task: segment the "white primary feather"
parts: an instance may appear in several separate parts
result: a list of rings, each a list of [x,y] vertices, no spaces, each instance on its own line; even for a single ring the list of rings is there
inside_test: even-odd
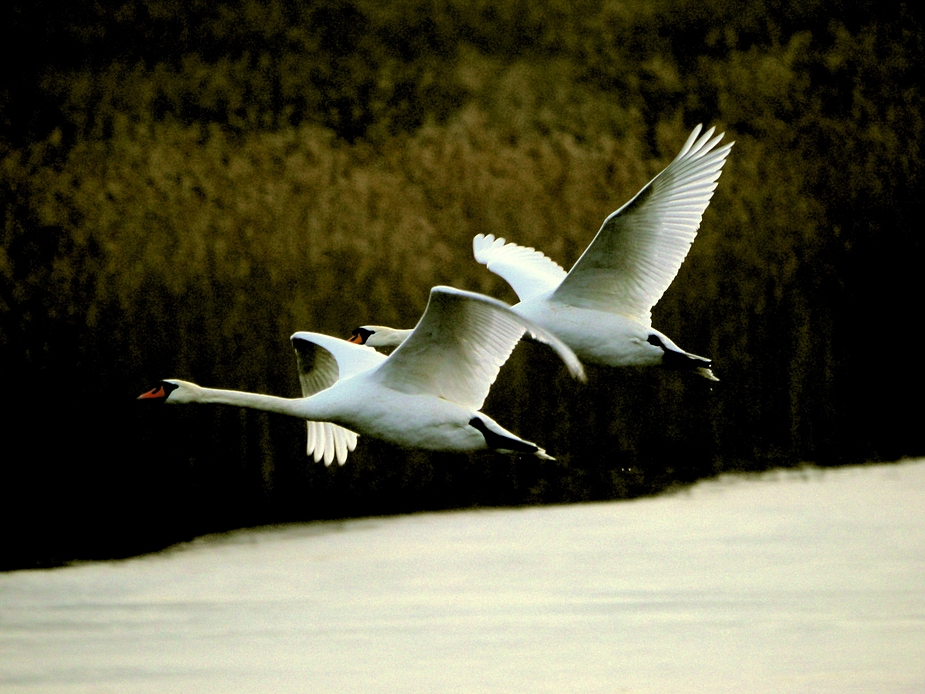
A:
[[[298,332],[292,336],[291,341],[296,352],[300,383],[303,397],[309,397],[332,386],[339,380],[346,379],[375,367],[387,358],[370,348],[352,344],[326,335],[308,332]],[[349,452],[356,449],[358,434],[335,424],[327,422],[307,421],[307,454],[313,456],[315,462],[323,461],[327,467],[335,460],[341,465],[345,464]]]
[[[496,238],[491,234],[487,235],[479,234],[473,238],[473,251],[476,261],[485,265],[489,270],[503,278],[514,290],[522,302],[557,288],[566,276],[565,270],[551,259],[535,249],[505,242],[503,238]]]
[[[698,138],[701,128],[699,124],[691,134],[678,156],[626,204],[606,218],[596,237],[551,296],[552,300],[568,305],[622,314],[634,318],[647,325],[651,324],[651,310],[672,282],[685,258],[696,235],[704,212],[710,201],[732,143],[716,148],[724,135],[713,136],[714,127]]]

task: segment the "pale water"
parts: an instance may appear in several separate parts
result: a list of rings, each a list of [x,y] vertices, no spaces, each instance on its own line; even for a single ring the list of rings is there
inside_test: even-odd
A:
[[[773,473],[755,477],[726,477],[672,495],[628,502],[435,514],[292,526],[209,538],[157,555],[125,561],[0,575],[0,691],[33,693],[250,692],[925,692],[925,460],[893,465]]]

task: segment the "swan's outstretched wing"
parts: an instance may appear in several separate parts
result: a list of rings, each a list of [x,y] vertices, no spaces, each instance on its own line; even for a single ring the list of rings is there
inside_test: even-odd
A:
[[[492,235],[477,234],[473,240],[473,251],[476,261],[486,266],[489,270],[503,278],[514,290],[522,302],[538,295],[556,289],[566,276],[565,270],[549,258],[535,249],[508,243],[502,238],[496,238]]]
[[[507,360],[526,329],[556,350],[574,376],[584,380],[584,370],[574,353],[560,340],[538,326],[514,313],[507,304],[484,295],[445,287],[433,287],[427,307],[411,336],[375,371],[383,385],[405,393],[423,393],[436,396],[458,404],[476,409],[481,407],[501,367]]]
[[[701,128],[697,125],[678,156],[630,201],[606,218],[598,234],[573,267],[554,294],[553,299],[570,305],[619,313],[647,322],[651,322],[651,310],[674,279],[694,240],[704,212],[710,201],[732,142],[716,149],[724,134],[713,137],[714,127],[698,138]]]
[[[300,379],[304,397],[308,397],[331,386],[339,380],[347,379],[381,364],[387,358],[370,347],[358,345],[329,335],[312,332],[301,331],[293,334],[291,340],[298,360]]]
[[[308,332],[297,332],[290,338],[296,353],[299,376],[303,397],[309,397],[334,385],[338,380],[348,378],[379,365],[386,357],[367,347],[358,346],[330,336]],[[307,421],[307,454],[314,457],[315,463],[323,459],[328,466],[336,459],[341,466],[346,462],[348,453],[355,449],[358,437],[356,433],[331,423]]]

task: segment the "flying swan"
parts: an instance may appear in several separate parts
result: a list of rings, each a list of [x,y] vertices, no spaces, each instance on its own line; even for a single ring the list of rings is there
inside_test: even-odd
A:
[[[479,410],[502,367],[525,331],[529,330],[557,351],[574,377],[584,380],[584,369],[572,350],[541,327],[513,312],[505,303],[480,294],[443,287],[433,287],[424,314],[406,341],[388,357],[366,347],[318,333],[297,332],[290,338],[296,352],[303,397],[294,399],[239,391],[212,389],[176,379],[164,380],[138,399],[162,401],[171,404],[206,403],[233,405],[289,415],[308,420],[307,452],[319,461],[344,463],[356,444],[358,434],[369,435],[403,447],[440,451],[463,452],[485,449],[532,454],[544,459],[551,459],[542,448],[511,433]]]
[[[555,335],[572,348],[583,362],[612,366],[660,366],[693,371],[715,382],[710,359],[686,352],[651,325],[651,310],[672,282],[689,251],[733,143],[717,147],[724,134],[713,136],[714,127],[701,136],[702,125],[696,126],[677,157],[628,202],[606,218],[596,237],[568,273],[551,259],[532,248],[523,247],[489,235],[478,234],[472,241],[475,259],[508,282],[521,300],[512,310]],[[375,347],[399,345],[412,331],[370,325],[355,329],[350,341]]]

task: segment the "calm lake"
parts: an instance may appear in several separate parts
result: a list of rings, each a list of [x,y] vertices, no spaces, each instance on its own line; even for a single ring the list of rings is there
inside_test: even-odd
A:
[[[672,495],[626,502],[444,513],[288,526],[205,538],[159,554],[123,561],[0,574],[0,691],[32,693],[439,692],[925,692],[925,460],[821,471],[810,469],[713,480]]]

